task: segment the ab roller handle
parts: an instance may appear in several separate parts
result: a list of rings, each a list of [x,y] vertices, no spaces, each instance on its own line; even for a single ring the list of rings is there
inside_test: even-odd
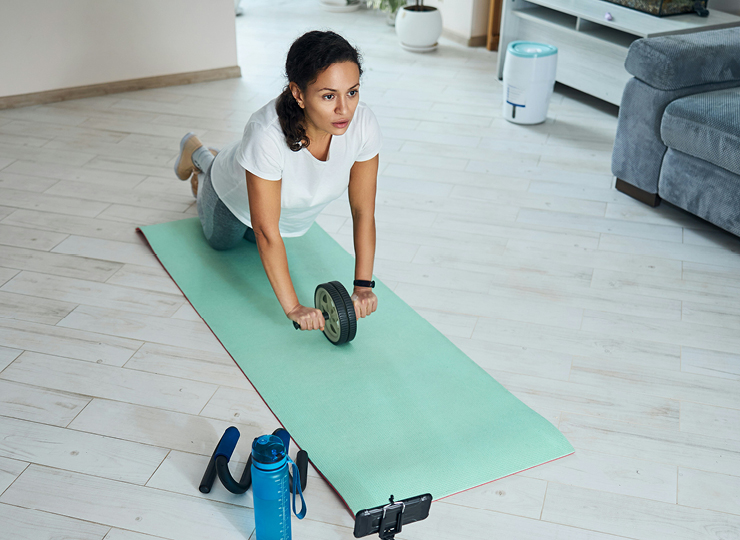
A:
[[[298,322],[293,321],[293,325],[298,331],[301,327],[300,324],[296,323]],[[329,318],[329,314],[325,312],[322,312],[322,314],[325,320],[328,320]]]
[[[314,297],[314,306],[321,311],[325,319],[324,334],[330,342],[336,345],[347,343],[353,340],[356,334],[357,322],[354,305],[348,292],[339,281],[331,281],[317,286]],[[300,330],[300,324],[293,322],[295,328]]]

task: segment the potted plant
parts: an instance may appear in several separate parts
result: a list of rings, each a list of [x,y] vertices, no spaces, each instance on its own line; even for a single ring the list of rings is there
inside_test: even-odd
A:
[[[407,4],[407,0],[368,0],[367,3],[368,8],[379,9],[387,14],[386,22],[393,27],[395,24],[395,19],[399,8]]]
[[[347,12],[356,11],[360,6],[360,0],[319,0],[320,5],[324,10],[332,12]]]
[[[398,10],[395,27],[402,47],[413,52],[428,52],[436,49],[438,40],[442,32],[442,19],[441,14],[437,8],[424,5],[423,0],[415,0],[414,4],[403,6]]]

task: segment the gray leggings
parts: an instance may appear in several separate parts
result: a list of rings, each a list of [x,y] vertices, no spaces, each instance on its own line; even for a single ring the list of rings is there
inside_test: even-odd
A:
[[[226,250],[237,246],[242,239],[255,243],[255,238],[253,230],[236,218],[220,199],[212,186],[210,175],[211,166],[209,166],[207,172],[201,176],[198,188],[197,205],[198,214],[200,219],[205,237],[210,246],[217,250]]]

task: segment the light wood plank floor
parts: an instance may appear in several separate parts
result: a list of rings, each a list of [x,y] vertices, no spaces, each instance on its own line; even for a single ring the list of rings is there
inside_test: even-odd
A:
[[[333,28],[361,47],[365,61],[362,97],[378,115],[385,137],[379,182],[377,276],[518,397],[561,429],[577,450],[573,456],[434,503],[429,520],[404,529],[402,539],[724,539],[740,539],[740,240],[666,203],[652,210],[615,191],[609,161],[616,127],[616,108],[571,90],[557,88],[545,125],[514,126],[501,119],[502,87],[494,77],[495,54],[442,40],[438,52],[420,56],[402,51],[382,15],[363,10],[350,14],[329,14],[302,0],[250,0],[237,22],[242,79],[129,93],[0,112],[0,537],[11,539],[247,539],[254,535],[250,495],[234,496],[219,487],[205,497],[196,488],[214,444],[227,425],[238,425],[246,441],[277,426],[274,418],[138,237],[134,227],[196,215],[188,184],[176,181],[172,171],[180,137],[190,129],[214,147],[238,138],[249,115],[282,89],[282,61],[291,41],[308,28]],[[294,521],[296,539],[351,539],[352,520],[330,488],[312,471],[306,521]],[[351,251],[351,222],[346,199],[331,205],[320,218],[320,225]],[[236,459],[243,463],[249,445],[240,444]],[[187,39],[198,39],[198,29],[188,29]]]

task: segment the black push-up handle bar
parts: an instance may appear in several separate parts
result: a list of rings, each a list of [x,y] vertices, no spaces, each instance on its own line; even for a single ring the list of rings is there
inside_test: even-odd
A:
[[[228,464],[241,434],[236,427],[230,426],[221,438],[209,462],[199,487],[200,492],[209,493],[217,476],[228,491],[235,494],[244,494],[251,485],[251,469],[252,461],[251,452],[239,482],[234,479],[229,469]],[[306,489],[307,481],[308,455],[306,451],[300,450],[297,454],[295,462],[298,468],[302,491]],[[287,454],[291,437],[285,429],[279,428],[272,433],[281,439],[285,447]],[[293,476],[289,473],[291,492],[293,488]]]

